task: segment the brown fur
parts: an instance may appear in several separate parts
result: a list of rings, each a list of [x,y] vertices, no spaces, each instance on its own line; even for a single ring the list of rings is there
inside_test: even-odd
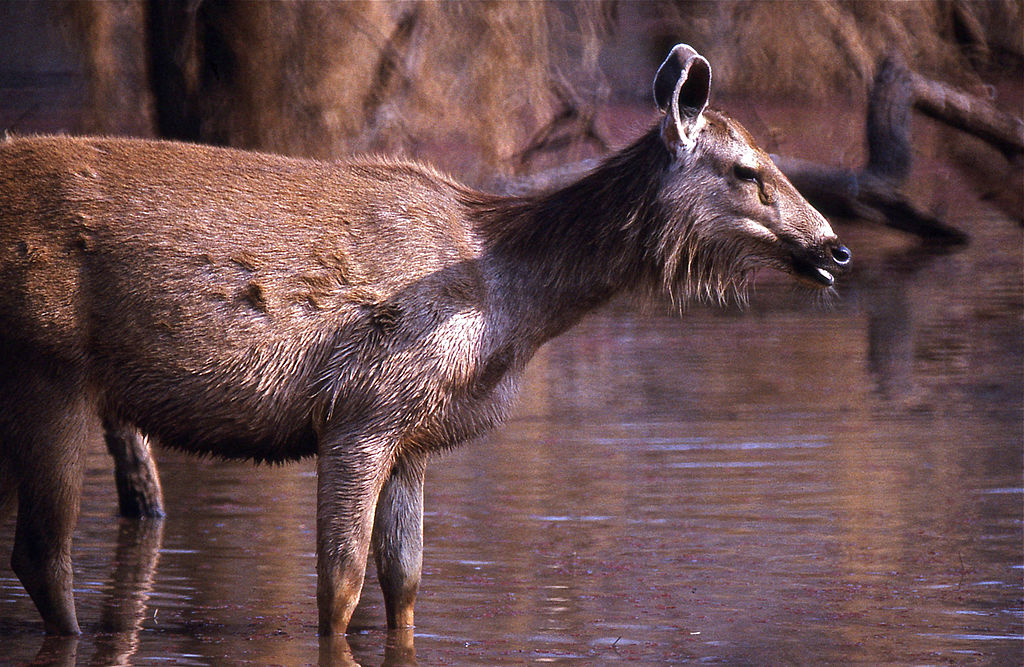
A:
[[[391,626],[411,625],[422,552],[422,485],[427,456],[482,434],[505,415],[519,374],[538,347],[617,294],[628,291],[718,296],[742,287],[754,266],[770,265],[819,282],[849,260],[825,220],[806,203],[736,123],[705,108],[711,72],[706,61],[680,45],[659,72],[662,123],[579,181],[554,192],[518,198],[482,195],[421,164],[370,159],[335,164],[169,142],[57,137],[14,139],[0,145],[0,443],[0,468],[8,473],[3,494],[18,490],[18,523],[12,564],[52,632],[78,632],[71,592],[70,541],[81,491],[83,421],[97,414],[110,426],[133,425],[171,447],[234,458],[275,461],[318,455],[318,601],[321,634],[344,633],[360,592],[369,548],[372,542]]]

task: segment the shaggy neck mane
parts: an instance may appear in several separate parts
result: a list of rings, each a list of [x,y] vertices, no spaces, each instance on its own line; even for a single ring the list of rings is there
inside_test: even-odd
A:
[[[656,127],[632,145],[610,157],[595,170],[573,183],[553,191],[520,197],[484,197],[470,205],[489,255],[501,264],[506,277],[512,279],[520,301],[533,302],[552,319],[550,336],[557,334],[589,310],[601,305],[619,292],[629,289],[652,290],[661,286],[658,229],[659,208],[658,195],[671,160]]]

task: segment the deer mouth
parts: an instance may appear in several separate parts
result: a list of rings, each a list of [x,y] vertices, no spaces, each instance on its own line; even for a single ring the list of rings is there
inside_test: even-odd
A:
[[[852,256],[848,248],[838,243],[825,249],[823,253],[801,254],[794,253],[791,257],[791,269],[794,276],[800,281],[817,288],[829,288],[835,284],[837,274],[843,271],[849,266]]]
[[[830,269],[802,260],[794,259],[792,266],[794,275],[802,282],[809,283],[816,287],[832,287],[835,282],[835,274]]]

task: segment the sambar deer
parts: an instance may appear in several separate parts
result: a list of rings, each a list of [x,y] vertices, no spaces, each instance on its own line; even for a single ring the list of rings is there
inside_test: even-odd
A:
[[[817,287],[828,289],[851,258],[825,219],[803,199],[737,122],[707,107],[711,78],[710,64],[687,45],[676,45],[659,69],[652,89],[663,118],[649,132],[573,184],[542,193],[516,197],[480,193],[420,164],[372,158],[327,163],[180,143],[110,138],[33,137],[0,143],[0,491],[6,508],[18,501],[12,567],[38,607],[49,633],[79,633],[72,592],[71,539],[78,515],[83,473],[84,425],[98,417],[110,430],[135,427],[167,446],[229,458],[282,461],[317,455],[317,598],[320,634],[344,633],[360,594],[369,552],[375,556],[389,627],[411,626],[421,570],[423,479],[428,457],[486,432],[505,416],[523,367],[540,346],[619,293],[666,293],[676,299],[740,295],[758,266],[775,267]]]

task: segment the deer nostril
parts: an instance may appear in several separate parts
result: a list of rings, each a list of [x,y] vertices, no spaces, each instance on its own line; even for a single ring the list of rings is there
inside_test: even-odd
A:
[[[837,245],[831,249],[832,258],[838,266],[846,266],[851,261],[852,255],[848,248],[843,245]]]

